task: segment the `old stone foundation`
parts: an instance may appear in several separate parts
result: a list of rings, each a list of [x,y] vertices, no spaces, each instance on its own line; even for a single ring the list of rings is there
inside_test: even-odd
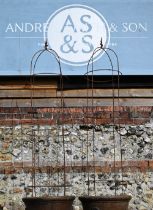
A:
[[[115,132],[112,125],[97,125],[93,127],[93,125],[77,124],[65,124],[64,127],[66,163],[65,169],[66,177],[66,196],[75,196],[74,208],[79,209],[83,209],[78,197],[85,195],[89,190],[90,196],[114,195],[116,187],[117,194],[126,194],[132,196],[129,206],[129,210],[153,210],[153,162],[152,158],[153,138],[153,124],[151,120],[149,122],[137,125],[120,125],[120,129],[115,125]],[[18,125],[1,125],[0,130],[0,205],[13,210],[25,209],[22,199],[24,197],[31,197],[33,192],[32,189],[32,178],[33,174],[32,165],[32,150],[33,140],[31,137],[35,136],[36,149],[35,153],[40,163],[36,165],[36,182],[38,186],[35,189],[36,196],[43,197],[47,195],[52,196],[63,196],[63,186],[55,188],[59,183],[63,184],[63,162],[61,125],[40,125],[20,124]],[[115,152],[113,146],[113,133],[114,131],[116,142],[116,147]],[[93,128],[95,141],[94,148],[92,143],[93,133]],[[116,156],[116,164],[114,169],[114,151]],[[87,162],[87,142],[89,151],[88,158],[88,165]],[[122,151],[123,160],[122,165],[120,160]],[[49,184],[56,186],[49,187],[44,187]],[[95,156],[93,162],[93,152]],[[116,182],[113,181],[115,177]]]

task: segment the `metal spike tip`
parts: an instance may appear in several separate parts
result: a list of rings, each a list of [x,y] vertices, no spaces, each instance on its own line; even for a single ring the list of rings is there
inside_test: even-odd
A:
[[[48,45],[48,43],[46,39],[45,44],[45,48],[47,51]]]
[[[102,38],[101,37],[100,43],[100,47],[103,48]]]

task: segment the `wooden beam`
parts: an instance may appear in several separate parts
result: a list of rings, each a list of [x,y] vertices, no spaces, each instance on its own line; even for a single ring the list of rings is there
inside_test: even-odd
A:
[[[145,99],[147,98],[123,98],[118,101],[118,99],[114,99],[114,105],[116,106],[120,105],[121,106],[152,106],[153,104],[153,98]],[[0,102],[0,107],[17,107],[15,106],[22,107],[31,107],[31,102],[30,98],[24,99],[19,98],[21,99],[16,98],[18,99],[1,99]],[[49,98],[51,99],[45,98],[40,98],[36,99],[33,99],[32,102],[32,106],[35,107],[60,107],[61,105],[61,99],[59,98]],[[65,98],[64,101],[64,106],[67,107],[80,107],[87,106],[87,99],[81,98]],[[113,101],[112,98],[96,98],[98,99],[94,99],[93,106],[111,106],[113,105]],[[88,100],[88,106],[92,106],[92,99]]]
[[[16,98],[40,98],[55,97],[57,96],[56,91],[56,89],[47,89],[41,88],[43,89],[36,89],[32,90],[24,89],[18,90],[14,89],[8,90],[0,90],[0,99]]]
[[[119,89],[114,89],[114,93],[112,89],[94,89],[93,92],[90,88],[88,91],[87,89],[77,90],[64,90],[64,96],[67,97],[87,97],[88,94],[88,97],[112,97],[114,95],[116,97],[127,97],[131,98],[140,97],[140,98],[153,97],[153,89],[144,89],[140,88],[142,89],[123,89],[117,90]],[[57,91],[57,95],[59,94]]]
[[[120,88],[119,93],[117,89],[114,90],[114,93],[112,89],[95,89],[92,91],[91,89],[87,90],[85,89],[81,89],[83,90],[64,90],[63,92],[63,96],[67,98],[86,98],[88,95],[89,99],[90,97],[97,98],[112,98],[113,96],[117,98],[119,95],[119,98],[153,98],[153,89],[121,89]],[[31,95],[33,98],[45,98],[60,97],[61,95],[61,91],[58,90],[54,87],[42,86],[41,88],[37,86],[36,88],[32,89],[25,88],[25,90],[22,86],[22,89],[14,89],[14,87],[13,87],[9,89],[1,89],[0,92],[0,98],[4,98],[2,99],[9,98],[20,98],[29,97],[30,99]]]

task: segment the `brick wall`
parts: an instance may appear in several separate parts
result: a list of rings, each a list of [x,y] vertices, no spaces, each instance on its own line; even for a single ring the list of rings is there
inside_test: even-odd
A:
[[[84,192],[82,185],[83,172],[85,180],[88,172],[93,183],[94,171],[96,172],[96,178],[98,182],[97,189],[98,194],[105,192],[109,194],[114,193],[114,174],[115,172],[121,181],[121,172],[124,176],[124,183],[119,182],[118,191],[122,192],[121,188],[124,187],[124,192],[134,196],[130,204],[130,210],[153,210],[152,198],[153,190],[153,155],[152,151],[153,141],[153,127],[152,118],[153,114],[152,101],[152,86],[147,89],[143,88],[139,89],[120,89],[120,106],[118,106],[117,90],[115,90],[115,108],[112,107],[112,93],[111,86],[107,89],[94,89],[94,107],[87,106],[87,92],[85,89],[75,90],[66,89],[64,92],[65,99],[64,108],[60,109],[60,92],[55,81],[42,81],[35,85],[32,90],[30,85],[25,85],[24,81],[15,83],[12,79],[7,84],[0,81],[1,85],[0,98],[0,176],[0,204],[7,206],[7,208],[13,210],[22,209],[21,197],[32,195],[32,190],[26,186],[31,184],[32,175],[35,170],[39,174],[48,174],[48,170],[51,174],[58,175],[54,172],[63,172],[63,164],[56,165],[46,164],[33,167],[31,153],[25,153],[25,158],[23,158],[20,151],[23,145],[26,149],[26,145],[14,144],[16,142],[23,142],[27,143],[30,137],[25,131],[31,129],[31,127],[36,126],[36,130],[42,129],[41,140],[45,139],[50,142],[51,133],[47,134],[45,130],[51,129],[53,133],[56,133],[57,126],[64,124],[66,128],[66,132],[77,133],[72,135],[75,144],[73,153],[68,147],[67,152],[67,157],[72,159],[71,167],[68,163],[65,168],[65,172],[74,176],[74,181],[71,180],[75,188],[67,191],[73,193],[77,196]],[[79,148],[82,140],[86,144],[86,133],[88,132],[91,139],[93,129],[95,129],[96,141],[101,137],[100,144],[96,151],[96,160],[89,159],[89,164],[86,166],[86,155],[81,153]],[[119,131],[121,128],[121,136],[123,145],[123,160],[121,165],[120,156],[120,150],[116,151],[117,157],[115,166],[113,160],[114,154],[112,136],[112,125],[115,124],[115,134],[118,138]],[[49,155],[45,145],[46,150],[41,153],[45,160]],[[92,90],[89,91],[90,106],[92,99]],[[33,97],[33,106],[31,109],[31,97]],[[67,137],[67,146],[72,144],[68,141],[69,137]],[[40,190],[38,195],[43,195]],[[105,137],[101,138],[102,133]],[[84,162],[82,166],[82,158]],[[78,200],[76,204],[79,205]],[[92,166],[94,164],[94,170]]]
[[[131,124],[136,125],[143,124],[149,122],[153,115],[153,108],[150,106],[125,106],[115,107],[114,109],[110,106],[103,106],[99,107],[89,108],[84,107],[80,108],[76,107],[69,108],[63,108],[62,112],[60,108],[38,108],[40,107],[30,108],[24,107],[18,108],[6,107],[0,108],[0,125],[7,125],[30,124],[38,124],[43,125],[48,124],[52,124],[52,125],[56,123],[58,119],[60,120],[60,123],[69,124],[69,123],[80,124],[92,124],[94,119],[95,124],[111,124],[115,119],[115,124]],[[60,112],[63,118],[59,117]]]

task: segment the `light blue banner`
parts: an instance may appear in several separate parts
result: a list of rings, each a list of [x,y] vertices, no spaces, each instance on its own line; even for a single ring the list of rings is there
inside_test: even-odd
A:
[[[30,75],[30,62],[32,57],[35,52],[43,48],[44,40],[48,39],[49,45],[58,53],[61,58],[62,73],[67,75],[71,74],[76,75],[84,74],[86,71],[86,64],[94,49],[100,45],[100,38],[103,37],[104,46],[111,48],[117,53],[120,65],[120,71],[125,75],[146,75],[153,74],[153,0],[88,0],[90,1],[79,0],[75,1],[73,0],[0,0],[0,75]],[[43,54],[40,58],[37,64],[36,72],[47,73],[53,72],[58,73],[58,67],[55,61],[47,54]],[[99,68],[100,65],[107,69],[107,62],[105,56],[101,53],[96,56],[94,64],[95,68]],[[114,63],[115,58],[111,55]],[[109,74],[107,71],[103,74]]]

